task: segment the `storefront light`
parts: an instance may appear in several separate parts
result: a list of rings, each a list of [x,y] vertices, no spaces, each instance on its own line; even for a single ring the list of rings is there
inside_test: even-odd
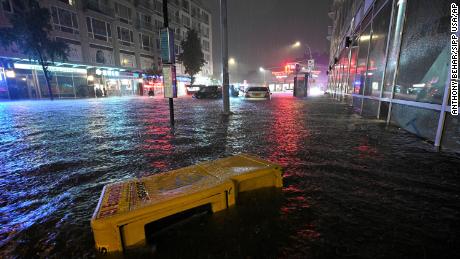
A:
[[[102,75],[102,71],[100,69],[96,69],[96,75]]]
[[[89,81],[94,81],[94,76],[90,75],[87,77],[88,82]]]
[[[15,72],[12,70],[7,70],[5,74],[7,78],[15,78],[16,76]]]
[[[48,69],[49,71],[54,72],[72,73],[85,74],[87,73],[87,70],[85,69],[69,67],[65,67],[49,66]],[[43,70],[42,66],[33,64],[27,64],[15,63],[14,66],[15,69],[37,70],[41,71]]]

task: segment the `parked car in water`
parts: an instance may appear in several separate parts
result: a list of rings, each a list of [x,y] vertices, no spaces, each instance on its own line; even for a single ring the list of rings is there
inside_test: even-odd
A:
[[[264,99],[271,99],[271,93],[268,87],[262,86],[250,86],[252,87],[248,87],[245,92],[245,98]]]
[[[186,89],[187,95],[192,95],[199,91],[202,87],[206,87],[203,85],[186,85]]]
[[[205,87],[201,87],[199,91],[194,94],[193,97],[197,99],[211,99],[222,98],[222,89],[218,86],[203,86]]]

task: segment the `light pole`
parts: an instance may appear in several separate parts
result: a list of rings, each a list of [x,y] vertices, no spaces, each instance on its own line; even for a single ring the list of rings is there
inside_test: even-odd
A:
[[[311,49],[309,45],[305,43],[305,45],[307,48],[305,52],[306,53],[307,53],[307,49],[309,54],[310,59],[313,59]],[[301,47],[302,43],[299,41],[295,42],[292,46],[293,48],[297,48]]]
[[[264,87],[266,84],[266,73],[265,75],[266,71],[263,67],[260,67],[259,70],[262,74],[263,72],[264,83]]]
[[[229,63],[228,54],[228,39],[227,22],[228,24],[227,15],[227,0],[220,0],[221,36],[221,40],[222,62],[222,77],[223,85],[222,89],[223,93],[223,115],[230,115],[230,109],[229,88],[229,74],[228,67]]]

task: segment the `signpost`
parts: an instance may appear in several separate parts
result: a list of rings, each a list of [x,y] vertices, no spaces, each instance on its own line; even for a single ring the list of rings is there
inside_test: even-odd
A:
[[[164,64],[162,70],[163,75],[164,93],[164,97],[167,98],[177,98],[177,86],[176,73],[176,69],[174,65],[168,65]]]
[[[174,40],[174,32],[169,28],[162,28],[160,32],[160,36],[161,54],[162,62],[167,64],[171,63],[171,64],[175,63]]]
[[[163,7],[164,29],[162,29],[160,34],[161,38],[160,42],[161,44],[161,53],[163,68],[164,97],[169,99],[170,116],[170,120],[171,126],[174,126],[174,107],[173,98],[177,98],[177,92],[175,62],[174,39],[174,34],[170,28],[169,30],[168,13],[168,0],[163,0]]]

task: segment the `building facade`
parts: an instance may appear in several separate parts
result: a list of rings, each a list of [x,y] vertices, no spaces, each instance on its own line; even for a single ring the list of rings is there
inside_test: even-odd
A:
[[[346,102],[353,107],[356,112],[364,116],[377,118],[402,128],[432,142],[436,148],[441,146],[460,151],[460,126],[458,117],[450,114],[450,35],[451,3],[457,1],[439,0],[335,0],[329,16],[333,21],[333,25],[330,29],[330,63],[328,77],[328,88],[335,98]]]
[[[66,42],[70,48],[69,57],[65,62],[57,62],[49,69],[53,74],[51,83],[54,95],[59,98],[69,98],[105,96],[143,95],[152,88],[158,93],[162,93],[161,80],[153,75],[161,69],[160,46],[159,32],[163,25],[163,4],[161,0],[40,0],[40,5],[50,10],[53,29],[51,36],[60,41]],[[45,98],[49,96],[42,70],[38,64],[30,61],[17,50],[0,48],[0,98],[20,99],[31,98]],[[175,51],[177,56],[181,51],[180,44],[190,28],[196,29],[200,36],[206,64],[198,76],[206,78],[212,76],[212,32],[211,13],[205,9],[199,0],[168,0],[169,26],[175,33]],[[14,12],[14,0],[0,0],[0,26],[9,26],[9,18]],[[178,94],[186,94],[185,86],[190,80],[185,73],[182,65],[178,62],[177,69],[179,86]]]

